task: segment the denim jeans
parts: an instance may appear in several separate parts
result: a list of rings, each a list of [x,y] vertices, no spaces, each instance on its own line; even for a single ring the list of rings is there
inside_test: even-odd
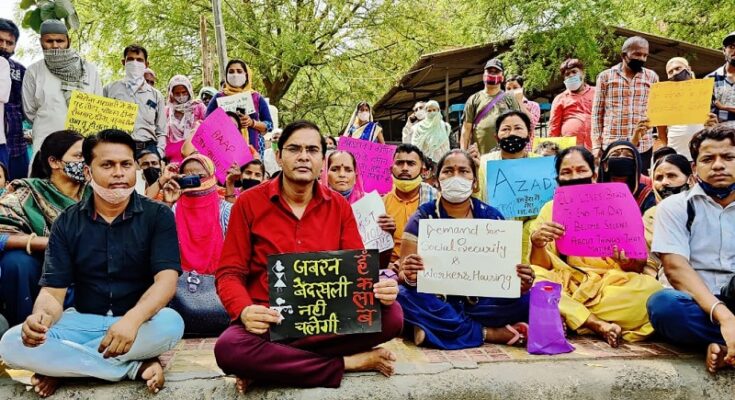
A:
[[[48,331],[46,343],[34,348],[27,347],[22,344],[20,325],[12,328],[0,339],[0,356],[10,368],[29,370],[43,375],[57,377],[92,377],[109,381],[120,381],[126,377],[134,380],[143,361],[157,356],[173,348],[183,336],[184,324],[182,318],[174,310],[167,308],[162,309],[150,320],[141,325],[135,340],[129,352],[118,357],[104,359],[98,348],[108,329],[123,317],[104,316],[93,314],[82,314],[72,308],[65,311],[59,321]]]

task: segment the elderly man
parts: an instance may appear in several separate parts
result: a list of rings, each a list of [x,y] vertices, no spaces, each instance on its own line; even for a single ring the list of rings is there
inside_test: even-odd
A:
[[[23,79],[22,92],[23,110],[26,116],[33,124],[32,134],[34,155],[40,148],[45,138],[50,134],[63,128],[65,124],[69,102],[73,91],[80,91],[102,96],[103,87],[96,67],[83,59],[76,51],[70,48],[71,43],[66,25],[58,20],[47,20],[42,23],[40,30],[40,42],[43,49],[44,58],[29,66]]]
[[[648,97],[651,85],[659,81],[659,77],[654,71],[644,68],[649,54],[649,44],[645,38],[634,36],[624,42],[621,55],[622,61],[611,68],[600,73],[597,78],[596,91],[592,111],[593,120],[592,127],[592,144],[593,154],[599,158],[603,149],[613,142],[620,140],[632,141],[638,148],[643,162],[642,170],[646,175],[650,168],[653,149],[653,141],[650,129],[645,129],[639,139],[634,133],[638,128],[648,125],[647,113]]]

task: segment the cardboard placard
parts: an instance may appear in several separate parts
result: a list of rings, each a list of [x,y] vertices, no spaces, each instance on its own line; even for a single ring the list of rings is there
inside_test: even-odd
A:
[[[705,78],[682,81],[670,81],[654,83],[651,87],[648,100],[647,113],[651,126],[660,126],[702,124],[706,122],[710,113],[714,82],[714,78]]]
[[[394,248],[393,237],[388,233],[382,230],[377,222],[379,216],[386,213],[385,206],[380,196],[375,192],[370,192],[361,199],[352,204],[353,211],[363,243],[366,249],[376,249],[381,252]]]
[[[93,135],[104,129],[118,129],[126,132],[132,134],[136,120],[138,111],[138,104],[122,101],[75,90],[72,93],[68,108],[65,124],[65,129],[70,130],[74,130],[85,136]]]
[[[256,111],[252,96],[252,92],[245,92],[234,95],[221,97],[217,97],[217,105],[225,111],[233,112],[237,112],[238,108],[244,110],[246,115],[254,114]]]
[[[222,109],[218,108],[207,117],[201,124],[192,138],[192,145],[201,153],[212,159],[216,169],[216,175],[218,180],[222,185],[225,182],[228,170],[235,161],[240,167],[253,159],[252,155],[244,138],[227,114]]]
[[[554,162],[554,157],[540,157],[511,160],[487,161],[487,197],[489,204],[498,209],[505,218],[511,218],[527,216],[536,216],[543,205],[553,198],[554,190],[557,186]]]
[[[381,144],[347,137],[340,137],[338,144],[337,150],[348,151],[353,154],[356,160],[358,171],[363,181],[364,191],[369,192],[375,190],[382,195],[388,193],[392,188],[391,167],[393,163],[393,156],[397,146]]]

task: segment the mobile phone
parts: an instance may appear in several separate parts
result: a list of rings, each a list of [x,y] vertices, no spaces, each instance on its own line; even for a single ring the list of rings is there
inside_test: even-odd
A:
[[[243,108],[238,107],[237,109],[236,107],[236,112],[243,115],[248,115],[245,109]]]
[[[201,186],[201,178],[197,175],[188,175],[175,179],[181,189],[197,188]]]

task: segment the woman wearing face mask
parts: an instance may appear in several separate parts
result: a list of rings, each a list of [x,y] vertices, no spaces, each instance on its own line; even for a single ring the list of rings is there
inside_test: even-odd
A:
[[[255,111],[253,114],[247,115],[238,113],[242,128],[247,130],[248,134],[246,138],[249,145],[253,146],[262,158],[265,148],[265,140],[262,136],[273,129],[273,123],[267,101],[262,96],[259,92],[253,90],[252,86],[253,82],[253,75],[249,66],[242,60],[234,59],[229,61],[226,67],[227,75],[224,85],[223,91],[216,94],[210,101],[207,111],[207,116],[213,112],[218,106],[217,99],[224,96],[229,96],[247,92],[251,92]]]
[[[524,322],[528,320],[529,297],[528,293],[534,281],[534,275],[530,266],[517,265],[517,273],[521,281],[521,297],[517,299],[506,299],[453,296],[439,296],[427,293],[419,293],[416,289],[417,274],[427,267],[418,252],[418,233],[420,221],[424,219],[448,219],[455,218],[504,220],[499,211],[471,196],[477,185],[476,164],[469,154],[462,150],[454,149],[441,158],[437,166],[440,196],[438,200],[422,204],[406,225],[402,239],[399,277],[401,284],[398,300],[403,309],[406,328],[413,327],[413,339],[416,344],[446,349],[458,349],[478,347],[485,343],[492,343],[523,346],[527,337],[529,326]]]
[[[345,151],[333,151],[327,158],[321,180],[322,184],[339,193],[351,204],[361,199],[364,195],[362,180],[357,168],[356,162],[352,153]]]
[[[617,141],[610,144],[601,155],[601,160],[598,174],[599,178],[599,182],[605,183],[610,182],[618,182],[625,183],[629,188],[639,207],[642,214],[655,205],[656,201],[651,184],[650,178],[646,177],[642,175],[642,163],[640,154],[636,146],[629,142],[625,141]]]
[[[451,128],[449,124],[443,121],[438,102],[432,100],[427,102],[425,107],[426,113],[426,117],[412,127],[412,144],[418,147],[424,154],[428,158],[435,161],[439,159],[450,150],[449,136],[451,133]]]
[[[563,288],[559,308],[568,328],[582,334],[592,331],[613,347],[618,347],[621,338],[630,342],[643,340],[653,333],[653,328],[648,318],[646,303],[651,295],[662,288],[654,277],[641,273],[646,260],[634,260],[626,258],[624,251],[615,251],[616,256],[605,258],[568,256],[559,253],[555,243],[564,233],[564,227],[552,221],[553,201],[549,201],[540,211],[539,215],[532,225],[530,260],[538,280],[546,280],[560,283]],[[590,184],[596,181],[598,177],[594,172],[594,156],[585,147],[577,146],[563,150],[557,157],[555,165],[559,186]]]
[[[351,117],[343,136],[347,136],[352,138],[374,142],[385,143],[382,128],[378,123],[373,121],[373,117],[370,105],[366,102],[363,101],[358,104]]]
[[[167,136],[166,155],[170,162],[179,163],[183,160],[182,151],[182,147],[185,141],[193,136],[197,128],[204,118],[206,111],[204,104],[199,100],[194,98],[192,86],[188,78],[182,75],[177,75],[171,78],[168,88],[168,103],[165,109],[165,115],[167,119],[168,132]]]
[[[58,131],[49,135],[42,145],[33,162],[31,177],[12,181],[9,186],[10,190],[0,200],[0,250],[4,250],[0,255],[0,305],[5,304],[4,314],[12,325],[20,323],[30,314],[39,289],[38,283],[52,223],[65,208],[76,203],[82,198],[86,188],[82,150],[83,137],[75,131]]]
[[[683,155],[674,154],[664,156],[657,160],[654,164],[652,171],[653,187],[657,204],[663,200],[673,195],[686,192],[697,183],[693,174],[691,164]],[[657,277],[659,281],[666,287],[671,287],[661,267],[661,263],[657,256],[650,252],[653,235],[653,231],[656,212],[656,207],[652,207],[643,214],[643,219],[645,230],[645,236],[649,251],[649,259],[644,271],[652,276]]]
[[[657,127],[659,138],[662,142],[664,146],[668,146],[674,148],[678,154],[685,156],[691,162],[691,157],[689,149],[689,143],[694,134],[702,129],[716,125],[718,122],[716,114],[710,113],[707,120],[704,124],[661,126]],[[687,60],[681,57],[674,57],[667,62],[666,67],[667,76],[670,81],[684,81],[696,78]]]

